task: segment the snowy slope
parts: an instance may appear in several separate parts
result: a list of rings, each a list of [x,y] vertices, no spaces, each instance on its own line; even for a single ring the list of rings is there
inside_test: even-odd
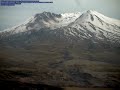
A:
[[[7,29],[3,31],[0,32],[0,33],[5,34],[3,33],[15,34],[21,32],[25,32],[31,30],[40,30],[42,28],[47,28],[54,29],[59,28],[65,26],[66,26],[72,22],[73,22],[81,15],[80,12],[76,13],[70,13],[60,14],[56,14],[48,12],[42,12],[44,13],[37,14],[34,16],[33,16],[25,22],[23,24],[13,27],[9,29]]]
[[[66,31],[65,29],[65,33],[69,35],[69,34],[73,36],[78,36],[76,37],[80,36],[78,37],[83,38],[89,39],[92,38],[100,40],[104,40],[102,41],[106,40],[114,42],[120,42],[120,21],[118,20],[114,20],[116,19],[109,18],[95,11],[93,11],[89,10],[89,11],[83,13],[80,17],[75,20],[75,22],[74,22],[69,25],[68,26]]]
[[[103,15],[95,11],[89,10],[81,14],[80,12],[76,13],[70,13],[60,14],[56,14],[48,12],[44,12],[36,15],[32,17],[23,24],[17,26],[7,30],[0,32],[0,37],[3,37],[11,35],[22,32],[27,32],[28,35],[30,32],[31,31],[38,31],[42,29],[48,29],[53,31],[51,32],[57,35],[62,34],[66,37],[76,37],[80,40],[89,39],[96,43],[96,41],[112,42],[117,43],[115,42],[120,43],[120,20],[116,20]],[[60,29],[61,31],[63,33],[60,33]]]

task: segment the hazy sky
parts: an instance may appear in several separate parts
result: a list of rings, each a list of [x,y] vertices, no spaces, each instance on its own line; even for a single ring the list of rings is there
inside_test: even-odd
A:
[[[33,15],[37,13],[43,12],[44,11],[48,11],[57,13],[74,12],[82,12],[86,10],[95,10],[109,17],[116,18],[116,19],[120,19],[120,0],[53,0],[53,2],[53,4],[24,4],[11,7],[6,7],[0,6],[0,30],[4,28],[6,28],[19,24],[23,22],[28,18]],[[40,0],[43,1],[52,1],[52,0]]]

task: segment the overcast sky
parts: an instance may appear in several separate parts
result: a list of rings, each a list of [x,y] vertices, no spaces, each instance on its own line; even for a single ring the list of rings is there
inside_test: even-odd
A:
[[[53,0],[53,4],[24,4],[11,7],[6,7],[0,6],[0,30],[4,28],[4,29],[21,23],[25,21],[26,19],[35,14],[38,13],[45,11],[48,11],[57,13],[74,12],[82,12],[88,10],[95,10],[109,17],[113,18],[120,19],[120,0]],[[40,0],[43,1],[50,1],[48,0]]]

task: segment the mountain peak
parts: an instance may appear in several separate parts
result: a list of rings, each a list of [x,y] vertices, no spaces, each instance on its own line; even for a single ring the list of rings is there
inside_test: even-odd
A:
[[[57,14],[49,12],[47,12],[39,13],[34,16],[29,20],[28,19],[27,23],[23,24],[13,28],[9,29],[13,34],[16,33],[23,32],[31,30],[40,30],[42,28],[50,28],[51,30],[55,30],[55,29],[67,26],[69,27],[69,26],[73,27],[80,26],[80,27],[82,26],[89,29],[89,28],[91,29],[91,26],[94,26],[98,27],[104,30],[109,28],[109,31],[111,27],[115,28],[114,27],[118,28],[120,25],[120,21],[118,20],[116,20],[109,18],[108,17],[101,14],[97,12],[92,10],[89,10],[81,14],[80,12],[75,13],[71,13]],[[9,32],[8,29],[7,31]],[[92,28],[93,29],[95,27]]]
[[[103,24],[103,22],[106,22],[112,25],[115,25],[120,26],[120,21],[115,19],[110,18],[96,11],[92,10],[89,10],[85,12],[81,15],[80,16],[76,21],[76,23],[80,23],[91,22],[95,24],[95,25],[98,24],[97,22],[99,22],[100,25],[100,23]]]
[[[89,11],[86,11],[86,13],[93,13],[95,11],[91,10],[87,10]]]
[[[44,13],[39,13],[34,16],[36,18],[42,19],[47,18],[54,18],[55,17],[60,18],[62,16],[59,14],[57,14],[49,12],[42,12]]]
[[[76,21],[79,22],[84,22],[88,21],[92,19],[93,22],[94,19],[95,11],[91,10],[89,10],[85,12],[81,15],[80,16]]]
[[[84,13],[89,14],[100,14],[100,13],[94,10],[88,10]]]

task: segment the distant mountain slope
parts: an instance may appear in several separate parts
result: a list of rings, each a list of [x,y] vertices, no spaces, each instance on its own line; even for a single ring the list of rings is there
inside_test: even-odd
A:
[[[74,13],[56,14],[48,12],[44,12],[39,14],[37,14],[31,18],[23,24],[12,28],[4,31],[0,32],[0,37],[2,41],[6,40],[13,41],[13,42],[17,41],[21,40],[20,41],[24,42],[32,40],[35,41],[35,37],[37,39],[52,41],[58,41],[61,39],[69,42],[73,42],[75,41],[79,43],[83,42],[86,42],[91,41],[89,42],[95,44],[99,45],[102,43],[104,47],[104,43],[106,45],[112,46],[113,45],[118,47],[120,43],[120,20],[116,20],[111,18],[109,18],[95,11],[89,10],[85,12],[81,14],[82,13]],[[4,41],[6,42],[8,41]],[[34,40],[33,39],[34,37]]]
[[[70,13],[60,14],[56,14],[48,12],[42,12],[44,13],[37,14],[34,16],[33,16],[24,23],[20,25],[13,27],[9,29],[4,30],[6,31],[1,31],[1,33],[3,33],[7,32],[11,34],[17,34],[15,33],[25,32],[31,30],[39,30],[43,28],[48,28],[52,29],[59,28],[65,26],[66,26],[72,22],[73,22],[81,15],[80,12],[76,13]]]

